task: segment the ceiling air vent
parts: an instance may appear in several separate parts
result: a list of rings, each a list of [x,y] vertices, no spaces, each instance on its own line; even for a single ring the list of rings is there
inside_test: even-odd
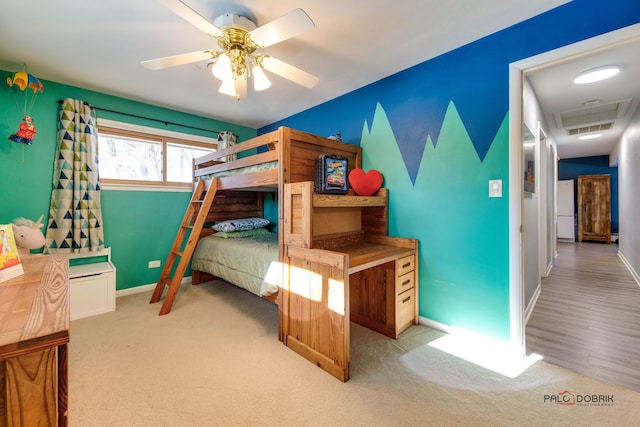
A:
[[[593,105],[573,110],[555,113],[556,124],[560,128],[566,129],[570,136],[577,134],[573,132],[578,128],[582,134],[582,129],[602,124],[609,125],[609,130],[612,126],[613,122],[623,117],[627,110],[631,101],[631,97],[626,99]],[[593,130],[606,130],[604,128]]]
[[[614,122],[605,123],[596,125],[593,125],[576,128],[568,129],[567,132],[569,136],[579,135],[582,134],[601,131],[608,130],[612,128]]]

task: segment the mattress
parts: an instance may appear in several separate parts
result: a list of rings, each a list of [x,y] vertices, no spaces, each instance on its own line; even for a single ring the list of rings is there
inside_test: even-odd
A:
[[[279,166],[277,161],[272,161],[264,163],[257,164],[235,169],[228,170],[216,173],[205,175],[197,178],[199,179],[210,179],[214,177],[220,178],[230,176],[239,175],[275,169]]]
[[[199,241],[192,258],[192,269],[206,272],[247,290],[259,296],[268,296],[278,291],[281,275],[281,267],[278,261],[278,237],[276,232],[268,234],[241,238],[224,238],[208,236]]]

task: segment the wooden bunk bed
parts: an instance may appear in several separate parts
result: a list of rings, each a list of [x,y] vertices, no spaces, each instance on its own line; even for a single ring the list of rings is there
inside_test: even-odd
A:
[[[235,219],[264,216],[264,193],[274,193],[278,206],[277,257],[281,270],[279,291],[266,297],[278,305],[279,319],[279,339],[286,345],[344,382],[349,378],[349,322],[354,321],[393,338],[417,321],[417,242],[413,239],[396,238],[387,236],[387,189],[382,189],[372,197],[319,195],[313,193],[316,158],[324,154],[335,154],[348,158],[348,171],[361,166],[361,148],[356,146],[292,129],[283,127],[274,131],[194,160],[194,190],[193,197],[150,302],[159,302],[165,289],[169,287],[160,315],[169,312],[184,272],[198,241],[215,232],[203,224]],[[192,268],[192,284],[198,284],[211,279],[212,274]],[[233,155],[248,151],[253,154],[232,161]],[[177,268],[173,269],[174,260],[181,258]]]
[[[194,160],[194,171],[193,175],[194,187],[199,180],[205,180],[205,188],[209,189],[213,177],[217,178],[217,192],[205,219],[207,223],[224,221],[237,218],[264,217],[264,193],[271,193],[278,204],[278,223],[282,222],[284,216],[283,199],[277,196],[283,194],[285,184],[294,182],[313,181],[315,173],[315,159],[324,154],[336,154],[348,158],[349,171],[357,167],[361,167],[361,151],[360,147],[285,127],[279,129]],[[210,279],[210,275],[203,271],[192,270],[192,283],[197,284]],[[282,229],[278,227],[278,259],[282,259],[284,246]],[[253,154],[236,160],[221,161],[239,153],[250,151]],[[205,237],[214,232],[206,228],[199,238]],[[272,294],[266,298],[277,303],[277,294]]]
[[[203,228],[204,224],[240,218],[264,216],[264,195],[271,192],[278,201],[278,222],[281,223],[284,217],[282,195],[285,184],[293,182],[314,181],[315,161],[321,154],[336,154],[347,158],[349,170],[361,166],[361,147],[285,127],[281,127],[276,130],[196,159],[193,163],[193,196],[155,289],[150,303],[159,302],[165,289],[169,287],[160,311],[161,316],[170,312],[180,284],[198,240],[213,233],[210,228]],[[192,284],[198,284],[210,279],[211,275],[206,272],[192,269]],[[283,258],[283,234],[279,227],[278,234],[278,260]],[[277,303],[278,295],[273,293],[267,298]]]

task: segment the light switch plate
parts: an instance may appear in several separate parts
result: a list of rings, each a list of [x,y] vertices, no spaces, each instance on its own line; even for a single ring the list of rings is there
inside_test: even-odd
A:
[[[489,183],[489,197],[502,197],[502,180],[490,180]]]

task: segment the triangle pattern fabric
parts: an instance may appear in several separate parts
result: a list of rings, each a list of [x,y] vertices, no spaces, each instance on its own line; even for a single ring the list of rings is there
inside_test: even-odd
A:
[[[54,169],[53,184],[45,247],[45,253],[60,252],[64,253],[97,251],[104,248],[104,233],[102,225],[97,149],[98,143],[96,124],[96,111],[91,105],[83,101],[67,98],[62,102],[59,114],[58,133],[58,144]]]

